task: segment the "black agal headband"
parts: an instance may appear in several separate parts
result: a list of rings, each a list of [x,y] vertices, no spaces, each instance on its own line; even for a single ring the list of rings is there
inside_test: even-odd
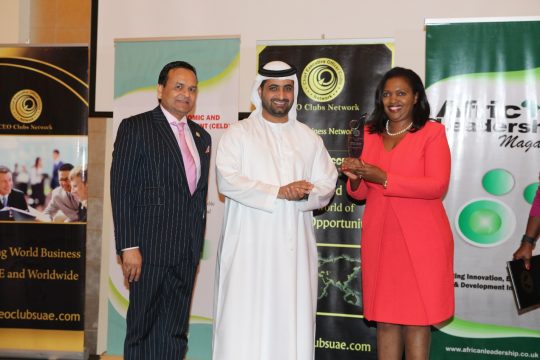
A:
[[[290,67],[289,69],[279,70],[274,70],[264,69],[264,67],[260,67],[258,71],[258,73],[262,76],[276,78],[281,77],[285,77],[293,75],[297,73],[297,69],[293,65],[289,65]]]

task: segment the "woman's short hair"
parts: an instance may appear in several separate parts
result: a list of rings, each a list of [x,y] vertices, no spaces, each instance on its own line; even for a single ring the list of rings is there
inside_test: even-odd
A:
[[[395,67],[384,74],[376,89],[375,96],[375,105],[374,110],[369,119],[368,124],[370,133],[384,133],[386,122],[388,119],[384,110],[383,99],[383,94],[386,83],[389,79],[399,77],[405,79],[413,91],[413,95],[417,95],[417,100],[413,107],[413,124],[409,131],[414,132],[422,128],[429,119],[430,111],[430,107],[422,81],[418,75],[412,70],[400,67]]]

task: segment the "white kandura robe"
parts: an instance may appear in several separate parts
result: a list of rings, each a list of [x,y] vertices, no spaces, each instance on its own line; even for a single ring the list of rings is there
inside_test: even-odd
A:
[[[261,115],[252,114],[249,118],[233,125],[222,137],[217,150],[216,166],[219,191],[226,197],[224,219],[218,261],[214,323],[213,360],[313,360],[314,354],[315,319],[317,296],[318,264],[316,244],[312,222],[312,210],[326,206],[334,194],[337,172],[321,138],[305,125],[295,120],[282,124],[275,124],[262,119]],[[293,201],[277,199],[279,187],[298,180],[306,180],[316,185],[307,200]]]

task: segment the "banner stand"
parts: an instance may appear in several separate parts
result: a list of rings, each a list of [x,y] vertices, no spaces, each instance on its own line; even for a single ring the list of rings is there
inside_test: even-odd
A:
[[[1,189],[8,197],[0,206],[0,354],[1,358],[88,359],[88,351],[84,349],[86,254],[86,204],[88,101],[88,47],[77,45],[50,46],[14,45],[0,45],[0,52],[0,138],[1,168],[0,177],[7,185]],[[70,184],[77,179],[78,191]]]
[[[19,359],[52,359],[81,360],[85,360],[89,358],[89,354],[87,349],[83,352],[74,352],[52,351],[40,351],[18,350],[2,349],[0,352],[0,357],[12,359],[12,358]]]

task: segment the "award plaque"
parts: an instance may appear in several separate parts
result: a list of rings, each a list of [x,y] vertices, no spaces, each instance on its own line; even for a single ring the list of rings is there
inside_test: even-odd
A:
[[[350,129],[350,133],[348,139],[348,156],[352,158],[359,158],[362,153],[364,142],[364,127],[367,114],[368,113],[364,113],[359,120],[354,119],[349,122]]]
[[[353,158],[359,158],[362,153],[364,142],[364,128],[367,112],[361,115],[359,120],[355,119],[350,120],[349,124],[349,128],[350,132],[348,136],[347,145],[348,157]],[[337,166],[338,172],[342,173],[343,169],[342,166]]]

